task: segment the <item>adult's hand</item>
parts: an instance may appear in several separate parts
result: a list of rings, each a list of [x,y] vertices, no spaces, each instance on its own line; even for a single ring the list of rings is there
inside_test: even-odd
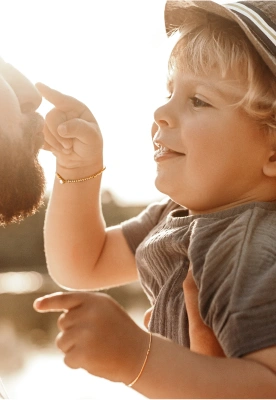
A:
[[[203,321],[201,317],[199,312],[198,295],[199,292],[194,280],[191,268],[188,273],[186,278],[183,283],[184,296],[189,322],[190,349],[195,352],[205,355],[221,357],[224,357],[225,355],[216,337],[213,332]]]

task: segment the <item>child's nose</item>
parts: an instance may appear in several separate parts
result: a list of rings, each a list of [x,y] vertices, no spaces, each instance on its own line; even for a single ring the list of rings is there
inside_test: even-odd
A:
[[[156,109],[154,113],[154,120],[157,125],[161,128],[164,127],[172,127],[174,126],[176,122],[175,123],[176,118],[175,113],[171,103],[170,105],[169,102],[165,104]]]
[[[35,111],[41,103],[42,99],[40,94],[36,88],[23,74],[10,64],[6,63],[3,59],[0,59],[0,73],[13,90],[17,97],[22,111],[24,113]]]

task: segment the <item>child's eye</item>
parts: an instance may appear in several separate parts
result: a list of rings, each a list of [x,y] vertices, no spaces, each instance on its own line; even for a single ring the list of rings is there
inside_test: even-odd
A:
[[[211,107],[211,105],[196,97],[193,97],[189,100],[191,100],[193,107],[198,108],[207,107]]]

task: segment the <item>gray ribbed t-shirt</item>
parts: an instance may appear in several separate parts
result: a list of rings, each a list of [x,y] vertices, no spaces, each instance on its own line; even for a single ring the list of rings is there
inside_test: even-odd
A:
[[[150,331],[160,334],[182,345],[189,347],[188,322],[182,285],[191,262],[195,281],[199,289],[199,309],[204,322],[212,328],[226,355],[230,357],[239,357],[248,353],[276,344],[276,202],[265,203],[261,202],[251,203],[215,213],[191,216],[186,209],[168,199],[149,206],[138,216],[122,223],[122,229],[128,243],[136,258],[137,266],[142,286],[150,301],[154,307],[149,326]]]

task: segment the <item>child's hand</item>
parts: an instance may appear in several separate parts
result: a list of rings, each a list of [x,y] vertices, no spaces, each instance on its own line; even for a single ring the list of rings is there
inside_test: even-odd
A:
[[[208,326],[204,324],[199,312],[198,295],[198,290],[196,285],[192,274],[192,270],[190,269],[183,283],[184,296],[189,322],[190,350],[202,354],[211,356],[224,357],[225,355],[217,339],[212,330]]]
[[[96,293],[73,292],[69,293],[57,293],[35,300],[34,307],[38,312],[63,311],[58,320],[58,326],[61,331],[57,337],[56,342],[65,355],[64,360],[67,366],[74,368],[82,368],[95,375],[114,381],[121,381],[128,384],[136,377],[143,362],[148,345],[148,334],[137,326],[119,305],[110,297],[104,294]]]
[[[43,97],[55,106],[46,116],[44,132],[45,140],[44,149],[52,151],[57,158],[57,163],[60,167],[67,168],[84,168],[102,165],[102,158],[103,144],[101,132],[96,120],[91,112],[84,104],[72,97],[63,94],[41,83],[35,85]]]

